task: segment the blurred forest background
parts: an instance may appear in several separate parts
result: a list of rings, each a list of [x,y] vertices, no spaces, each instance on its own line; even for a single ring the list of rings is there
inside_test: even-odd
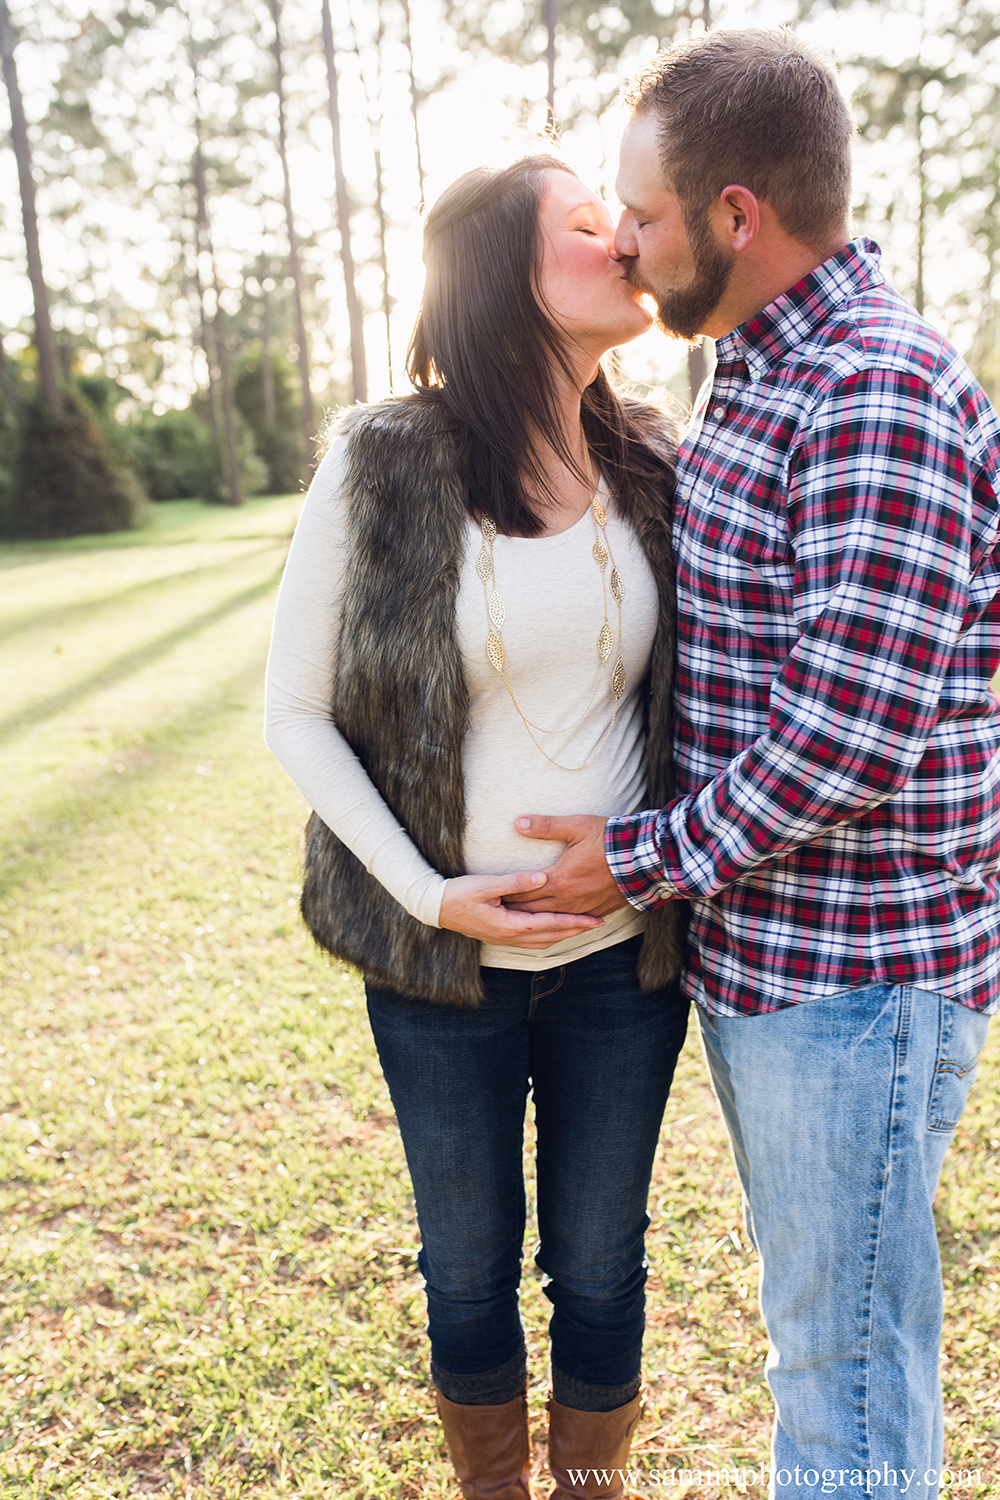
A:
[[[464,168],[529,148],[553,121],[571,164],[606,193],[613,185],[618,86],[661,45],[707,25],[793,24],[834,53],[859,118],[857,227],[883,243],[889,277],[958,344],[994,401],[1000,393],[997,304],[1000,282],[1000,17],[990,0],[768,0],[741,6],[722,0],[628,0],[596,5],[570,0],[146,0],[0,0],[0,42],[10,121],[0,156],[0,534],[45,537],[117,530],[140,522],[149,502],[185,498],[238,506],[247,495],[292,492],[308,479],[325,410],[401,389],[407,336],[419,295],[420,206]],[[681,394],[698,385],[706,362],[653,334],[625,359],[625,371],[644,386],[669,381]]]

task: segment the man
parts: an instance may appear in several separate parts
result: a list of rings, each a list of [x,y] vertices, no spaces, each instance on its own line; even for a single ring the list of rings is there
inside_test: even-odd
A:
[[[718,368],[681,450],[675,529],[681,639],[676,712],[677,800],[632,817],[519,820],[522,833],[568,842],[546,885],[546,907],[600,912],[688,897],[693,904],[690,988],[745,1194],[748,1225],[762,1262],[761,1305],[772,1345],[767,1374],[776,1403],[771,1484],[782,1496],[853,1496],[875,1485],[924,1499],[936,1493],[944,1443],[938,1363],[942,1289],[931,1206],[946,1146],[962,1110],[997,997],[1000,827],[1000,718],[989,684],[998,659],[1000,424],[960,357],[881,278],[877,246],[849,236],[851,118],[830,70],[787,33],[712,32],[662,53],[632,87],[617,189],[624,205],[615,246],[636,284],[654,294],[666,332],[718,338]]]

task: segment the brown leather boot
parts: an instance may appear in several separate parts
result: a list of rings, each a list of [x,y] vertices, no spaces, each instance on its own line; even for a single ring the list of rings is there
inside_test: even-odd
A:
[[[549,1467],[556,1483],[549,1500],[623,1500],[631,1439],[641,1411],[642,1397],[638,1394],[629,1403],[606,1413],[583,1411],[559,1405],[553,1400],[549,1401]]]
[[[529,1482],[530,1456],[526,1398],[523,1394],[504,1404],[481,1406],[452,1403],[435,1387],[435,1396],[448,1447],[465,1500],[532,1500]]]

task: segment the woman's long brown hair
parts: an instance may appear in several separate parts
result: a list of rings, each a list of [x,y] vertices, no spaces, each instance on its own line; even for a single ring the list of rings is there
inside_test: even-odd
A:
[[[443,402],[466,435],[462,456],[468,508],[477,520],[488,510],[503,535],[537,536],[546,523],[528,493],[547,494],[548,487],[529,433],[543,432],[550,447],[582,479],[578,455],[569,450],[560,423],[552,373],[554,364],[571,373],[566,341],[540,303],[538,285],[541,250],[539,210],[546,187],[546,170],[570,171],[554,157],[537,154],[500,171],[482,168],[467,173],[446,190],[428,214],[424,232],[425,290],[408,355],[407,371],[419,397]],[[663,475],[667,465],[648,448],[637,421],[601,369],[582,397],[581,419],[589,447],[614,491],[628,473],[652,477]]]

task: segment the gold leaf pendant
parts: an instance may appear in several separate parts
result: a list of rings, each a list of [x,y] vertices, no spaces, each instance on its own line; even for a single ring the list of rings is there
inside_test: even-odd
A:
[[[503,672],[505,661],[505,654],[502,642],[496,634],[491,630],[488,636],[486,647],[487,655],[492,665],[499,674]]]
[[[598,637],[598,649],[602,662],[605,664],[609,657],[614,644],[613,634],[607,621],[605,620]]]
[[[619,657],[612,679],[612,688],[616,701],[620,700],[626,685],[626,672],[621,660]]]
[[[495,629],[499,633],[502,629],[505,618],[505,608],[499,595],[494,588],[489,604],[489,617]]]

